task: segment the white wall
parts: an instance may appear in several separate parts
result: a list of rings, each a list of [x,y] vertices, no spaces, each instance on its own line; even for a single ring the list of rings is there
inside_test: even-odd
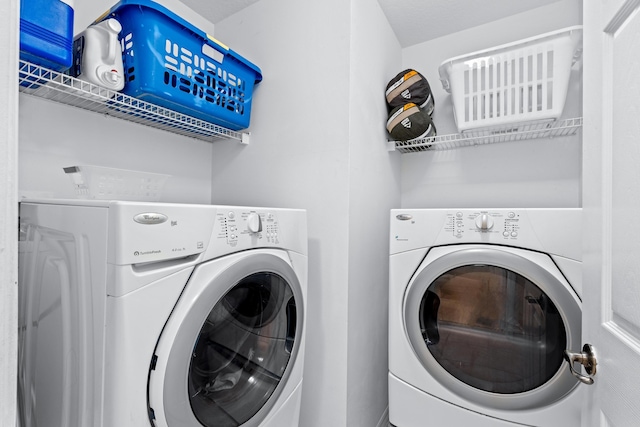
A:
[[[580,207],[581,200],[581,137],[579,135],[565,138],[543,139],[486,145],[447,151],[432,151],[416,154],[405,154],[402,158],[402,206],[410,208],[483,207]],[[421,72],[431,84],[436,104],[433,118],[439,135],[456,133],[450,94],[443,90],[439,80],[438,66],[449,58],[570,26],[582,24],[581,0],[562,0],[534,10],[403,49],[403,64]],[[581,117],[581,70],[579,66],[572,73],[568,98],[563,117]]]
[[[347,373],[348,377],[347,415],[346,426],[353,427],[387,426],[388,415],[385,411],[388,405],[388,327],[388,280],[389,210],[400,206],[400,154],[387,151],[385,126],[387,118],[387,110],[384,93],[388,81],[401,70],[400,46],[378,3],[366,0],[351,0],[350,106],[349,171],[349,220],[348,331]]]
[[[261,67],[264,77],[254,93],[251,123],[251,144],[245,147],[216,143],[213,148],[213,176],[212,199],[214,203],[247,204],[308,209],[309,269],[306,349],[301,426],[307,427],[344,426],[347,408],[347,365],[346,354],[348,334],[349,204],[349,50],[350,14],[349,3],[339,0],[312,2],[261,0],[238,14],[216,24],[216,38]]]
[[[18,309],[17,264],[18,247],[17,240],[18,219],[17,206],[17,155],[18,131],[17,114],[18,96],[17,85],[19,0],[11,0],[0,3],[0,61],[6,68],[0,76],[0,157],[0,426],[14,426],[16,422],[17,358],[17,319]]]
[[[75,194],[70,180],[63,172],[62,167],[77,165],[94,165],[172,175],[165,186],[161,202],[210,203],[211,187],[211,143],[174,134],[22,94],[20,98],[19,185],[21,197],[41,197],[74,198]],[[108,0],[93,1],[77,0],[74,5],[76,34],[116,2]]]
[[[401,63],[400,48],[376,2],[334,0],[311,4],[292,1],[264,0],[216,25],[216,37],[261,67],[265,78],[255,92],[251,130],[251,144],[245,148],[214,144],[212,200],[216,203],[255,204],[306,208],[309,216],[309,283],[305,374],[300,425],[307,427],[333,426],[366,427],[375,426],[384,414],[387,404],[387,285],[388,211],[399,204],[399,155],[386,151],[384,88]]]
[[[168,133],[163,131],[21,94],[20,105],[19,183],[21,196],[38,197],[75,198],[75,193],[70,179],[61,168],[76,165],[95,165],[171,175],[165,186],[161,201],[193,203],[209,203],[211,183],[211,143]]]

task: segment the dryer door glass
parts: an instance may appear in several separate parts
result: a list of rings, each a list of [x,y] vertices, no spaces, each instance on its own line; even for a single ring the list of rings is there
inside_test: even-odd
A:
[[[475,388],[492,393],[509,394],[525,392],[543,385],[557,373],[563,362],[563,353],[567,343],[566,331],[562,318],[553,302],[540,288],[522,275],[501,267],[486,265],[470,265],[452,269],[438,277],[427,289],[420,302],[419,319],[423,337],[428,349],[437,362],[454,377]]]
[[[204,426],[211,427],[239,426],[251,419],[267,402],[283,377],[293,349],[297,319],[296,303],[290,286],[280,275],[268,272],[261,272],[247,276],[230,289],[210,312],[200,331],[192,353],[188,377],[188,390],[191,407],[198,421]]]

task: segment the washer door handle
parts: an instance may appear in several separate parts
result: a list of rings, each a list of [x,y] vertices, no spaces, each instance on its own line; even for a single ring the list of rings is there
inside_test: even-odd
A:
[[[581,353],[575,353],[568,350],[564,350],[564,358],[569,365],[570,370],[573,375],[584,384],[591,385],[594,383],[593,375],[594,377],[596,373],[597,360],[594,349],[592,345],[588,343],[584,345]],[[586,376],[575,370],[573,366],[574,362],[577,362],[584,366],[588,375]]]

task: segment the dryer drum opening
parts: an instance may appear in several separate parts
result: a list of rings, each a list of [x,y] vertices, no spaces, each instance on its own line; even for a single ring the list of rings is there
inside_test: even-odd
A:
[[[431,377],[451,392],[477,404],[496,409],[516,410],[537,408],[555,403],[573,389],[577,383],[563,363],[563,351],[581,340],[581,312],[578,300],[563,277],[554,272],[555,265],[548,256],[509,248],[491,247],[458,246],[452,250],[435,248],[429,253],[408,284],[404,298],[403,317],[408,339],[419,362]]]
[[[563,352],[566,347],[566,331],[561,317],[556,307],[542,290],[522,275],[500,267],[475,265],[456,268],[441,276],[432,283],[423,297],[419,317],[425,341],[430,352],[440,365],[456,378],[480,390],[503,394],[520,393],[535,389],[550,380],[563,365]]]

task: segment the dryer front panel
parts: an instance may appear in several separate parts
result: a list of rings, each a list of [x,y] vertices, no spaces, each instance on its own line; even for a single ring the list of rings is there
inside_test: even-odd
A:
[[[299,281],[291,267],[283,258],[266,253],[233,257],[238,259],[223,268],[209,268],[207,264],[197,267],[167,324],[159,342],[150,372],[149,394],[150,416],[155,425],[213,427],[257,426],[269,413],[276,403],[290,375],[301,341],[303,311],[302,292]]]
[[[499,409],[529,409],[548,405],[564,397],[577,383],[566,370],[563,358],[563,350],[580,341],[581,315],[579,301],[566,281],[547,255],[509,248],[486,246],[462,246],[455,249],[432,249],[408,286],[404,304],[405,330],[416,355],[430,374],[451,391],[473,402]]]

